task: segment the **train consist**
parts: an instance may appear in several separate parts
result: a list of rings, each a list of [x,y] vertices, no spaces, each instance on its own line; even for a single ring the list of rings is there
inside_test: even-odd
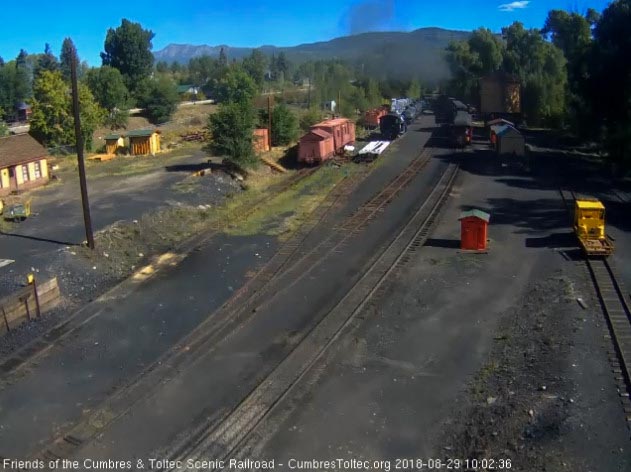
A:
[[[444,95],[440,95],[433,100],[432,107],[434,114],[436,123],[441,125],[446,129],[448,138],[452,146],[457,147],[465,147],[471,144],[473,135],[473,125],[472,108],[457,99]]]
[[[392,99],[389,113],[382,115],[379,121],[379,126],[382,137],[388,140],[393,140],[407,131],[407,126],[411,123],[418,117],[422,110],[423,105],[420,100],[415,101],[407,98],[401,99]]]
[[[344,153],[345,148],[354,144],[355,140],[355,124],[352,120],[345,118],[333,118],[311,126],[309,132],[300,138],[298,148],[298,162],[306,164],[319,164],[328,160],[336,155]],[[369,129],[379,128],[381,134],[384,139],[393,140],[407,131],[408,124],[414,121],[421,112],[424,104],[420,101],[415,101],[408,98],[397,98],[391,100],[391,104],[369,110],[364,113],[362,121],[364,126]]]
[[[369,110],[364,113],[363,122],[364,127],[368,129],[375,129],[379,127],[381,117],[387,115],[389,111],[389,107],[385,105],[381,107]]]
[[[311,126],[310,131],[300,139],[298,149],[298,161],[307,164],[318,164],[330,159],[336,155],[343,153],[345,147],[354,144],[355,140],[355,124],[352,120],[345,118],[333,118],[335,119],[326,120]]]

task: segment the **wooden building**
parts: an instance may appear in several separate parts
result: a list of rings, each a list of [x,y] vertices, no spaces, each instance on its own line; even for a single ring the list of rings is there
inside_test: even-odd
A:
[[[253,131],[253,147],[255,152],[258,153],[270,151],[269,137],[268,128],[260,128]]]
[[[488,117],[497,117],[517,115],[521,114],[521,85],[519,79],[515,76],[499,72],[497,72],[484,77],[480,80],[480,111],[483,116]]]
[[[161,132],[158,130],[135,130],[133,131],[129,131],[126,135],[129,140],[129,147],[131,155],[147,155],[149,154],[154,155],[160,152],[160,136]]]
[[[120,149],[124,149],[125,145],[125,140],[124,142],[125,135],[121,134],[112,133],[104,137],[105,143],[106,155],[115,155]]]
[[[34,188],[46,184],[49,179],[47,164],[48,153],[44,147],[28,134],[21,134],[0,138],[0,195],[7,195],[13,192]]]
[[[24,102],[20,102],[16,107],[16,116],[18,121],[21,122],[25,122],[29,121],[32,114],[32,111],[30,106]]]

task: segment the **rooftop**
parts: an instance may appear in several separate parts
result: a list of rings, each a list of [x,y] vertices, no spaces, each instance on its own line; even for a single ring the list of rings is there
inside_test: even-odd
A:
[[[605,208],[603,204],[603,203],[598,200],[594,199],[577,199],[576,201],[576,205],[578,208],[585,209],[595,209],[604,210]]]
[[[160,133],[160,131],[158,130],[146,129],[142,129],[140,130],[133,130],[126,133],[126,136],[131,138],[134,137],[146,137],[150,136],[155,133]]]
[[[315,129],[311,129],[309,134],[312,134],[317,136],[323,139],[326,139],[331,137],[331,134],[323,130],[316,128]]]
[[[331,119],[320,122],[312,126],[312,128],[315,127],[324,127],[324,126],[328,127],[347,123],[350,121],[348,118],[333,118],[335,119]]]
[[[490,214],[487,213],[483,211],[475,209],[470,210],[461,212],[459,219],[460,220],[470,217],[475,217],[483,220],[488,223],[490,220]]]
[[[7,167],[27,162],[41,158],[46,157],[48,154],[45,148],[32,137],[28,134],[21,134],[0,138],[0,167]]]

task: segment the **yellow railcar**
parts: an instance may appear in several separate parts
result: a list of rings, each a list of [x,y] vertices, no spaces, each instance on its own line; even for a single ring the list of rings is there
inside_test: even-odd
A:
[[[582,198],[575,201],[574,222],[574,230],[582,248],[588,256],[609,256],[613,251],[613,244],[605,231],[605,207],[599,200]]]

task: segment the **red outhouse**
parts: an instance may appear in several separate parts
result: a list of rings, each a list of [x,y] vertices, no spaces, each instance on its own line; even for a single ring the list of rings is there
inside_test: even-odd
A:
[[[466,250],[483,251],[487,249],[487,230],[490,219],[490,214],[476,209],[462,212],[459,219],[461,223],[461,249]]]

